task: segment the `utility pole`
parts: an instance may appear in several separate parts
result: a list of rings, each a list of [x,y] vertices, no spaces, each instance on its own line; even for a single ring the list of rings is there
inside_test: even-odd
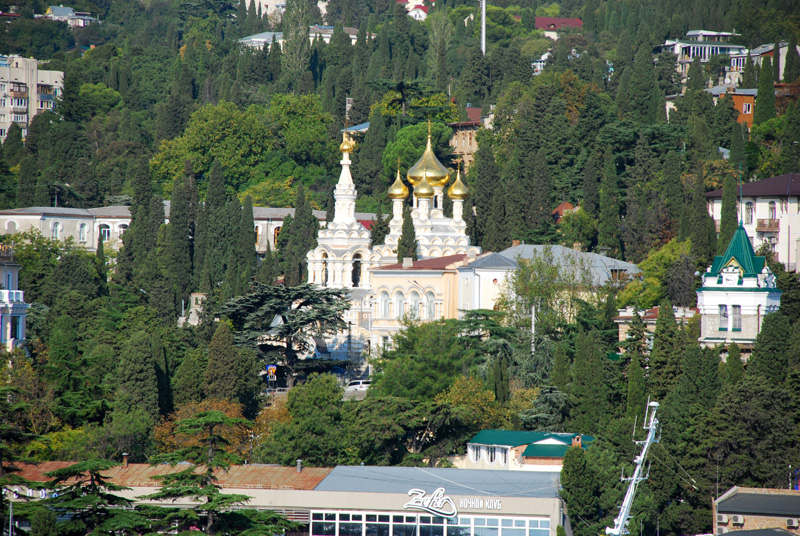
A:
[[[481,51],[483,56],[487,55],[486,54],[486,0],[481,0]]]

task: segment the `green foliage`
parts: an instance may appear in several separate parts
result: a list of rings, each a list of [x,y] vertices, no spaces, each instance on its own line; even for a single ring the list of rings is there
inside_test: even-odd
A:
[[[418,257],[418,244],[414,225],[409,207],[405,205],[403,213],[403,222],[401,230],[401,235],[398,242],[397,249],[397,263],[403,263],[405,258],[410,258],[415,262]]]
[[[419,123],[403,127],[396,134],[394,140],[387,144],[382,157],[382,176],[387,182],[396,174],[399,162],[401,175],[405,176],[408,170],[420,157],[425,149],[427,143],[428,127],[427,123]],[[438,122],[431,122],[431,145],[438,159],[447,166],[451,150],[449,143],[453,130],[445,124]]]
[[[759,125],[764,123],[776,116],[775,101],[775,93],[772,72],[772,63],[770,58],[766,57],[762,59],[762,63],[758,78],[758,92],[759,98],[756,104],[753,117],[753,123]]]
[[[736,180],[732,175],[727,175],[723,187],[722,209],[721,213],[720,230],[717,242],[717,254],[720,255],[724,253],[728,246],[738,225],[737,202],[738,185]]]
[[[753,352],[748,364],[747,370],[749,374],[760,375],[774,384],[782,383],[785,379],[788,371],[788,361],[786,341],[790,338],[791,328],[790,319],[778,312],[769,314],[763,317],[761,329],[757,337]]]
[[[117,367],[116,373],[119,384],[115,408],[123,412],[130,412],[137,409],[144,411],[151,418],[154,423],[159,414],[158,397],[158,384],[156,372],[156,361],[153,352],[153,340],[145,331],[140,331],[133,334],[123,347]]]
[[[725,362],[724,370],[722,375],[725,381],[726,385],[735,386],[741,381],[744,375],[744,368],[741,356],[741,350],[737,343],[731,343],[728,348],[728,355]]]
[[[307,270],[306,253],[315,248],[317,243],[317,236],[320,226],[319,220],[314,215],[306,197],[304,188],[301,184],[297,189],[294,218],[290,220],[286,219],[281,232],[279,252],[285,283],[290,286],[298,286],[307,280]]]
[[[660,249],[651,252],[645,260],[638,264],[643,273],[642,278],[630,282],[617,296],[618,305],[622,307],[635,304],[638,308],[650,308],[659,303],[666,297],[667,289],[665,283],[668,271],[682,256],[689,254],[691,246],[689,241],[680,241],[673,239]]]

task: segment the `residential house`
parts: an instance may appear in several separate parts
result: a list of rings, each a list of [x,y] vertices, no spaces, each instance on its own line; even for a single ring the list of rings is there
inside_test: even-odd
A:
[[[450,141],[450,145],[453,149],[453,155],[457,155],[464,163],[465,171],[468,170],[474,159],[474,154],[478,149],[477,135],[478,131],[484,126],[484,122],[481,116],[481,109],[469,106],[466,107],[467,120],[465,121],[451,123],[448,125],[453,131]]]
[[[63,72],[59,71],[40,70],[36,59],[12,55],[8,56],[0,55],[0,141],[4,141],[11,125],[16,122],[21,129],[23,138],[27,135],[27,129],[34,116],[40,112],[53,109],[57,98],[63,89]]]
[[[270,46],[273,40],[279,45],[283,46],[284,40],[283,33],[268,31],[240,38],[238,42],[243,45],[260,50],[266,46]],[[334,32],[334,26],[313,25],[309,27],[309,39],[312,43],[316,40],[321,40],[328,45]],[[348,35],[353,45],[357,42],[358,28],[344,27],[343,29]],[[376,34],[367,34],[370,39],[374,38]]]
[[[761,327],[764,316],[779,309],[781,292],[776,286],[775,277],[767,265],[765,257],[755,255],[752,245],[743,226],[738,226],[724,254],[715,257],[713,263],[702,276],[702,285],[697,291],[697,305],[701,319],[700,346],[709,347],[737,342],[745,354],[749,354],[753,347]]]
[[[632,306],[628,306],[627,308],[618,310],[618,316],[613,318],[614,322],[618,325],[618,340],[621,344],[627,340],[630,324],[633,319],[635,312],[638,312],[646,328],[649,333],[654,333],[659,312],[661,306],[657,306],[644,310],[638,310]],[[699,313],[698,308],[679,307],[673,306],[673,313],[679,325],[685,325],[687,321]]]
[[[451,457],[454,466],[464,469],[486,469],[554,473],[560,473],[563,463],[563,457],[569,448],[575,446],[587,449],[594,439],[592,436],[569,433],[530,431],[482,430],[468,442],[466,455]]]
[[[685,39],[669,39],[656,47],[656,51],[671,52],[677,56],[677,70],[683,79],[687,78],[689,68],[695,57],[699,57],[702,63],[707,63],[712,56],[724,54],[733,57],[745,56],[748,51],[746,47],[728,42],[738,34],[726,32],[716,32],[704,30],[693,30],[686,33]]]
[[[733,105],[738,112],[737,121],[741,124],[746,124],[748,128],[752,127],[753,121],[753,116],[758,89],[744,89],[738,88],[733,84],[723,84],[705,90],[712,95],[715,106],[720,98],[728,98],[732,99]]]
[[[90,12],[76,12],[73,8],[61,5],[57,6],[49,6],[44,15],[37,15],[34,17],[64,22],[68,24],[70,28],[82,28],[96,22],[99,22],[99,19],[91,16]]]
[[[0,345],[4,350],[9,351],[23,343],[26,337],[26,318],[30,305],[25,303],[23,290],[19,290],[19,271],[21,267],[15,259],[13,249],[10,245],[0,245]]]
[[[542,17],[535,17],[535,29],[543,31],[545,37],[555,40],[557,40],[560,32],[568,29],[581,30],[584,23],[579,19],[575,18]]]
[[[790,173],[744,184],[741,188],[741,204],[739,208],[739,218],[754,249],[758,248],[765,244],[774,252],[775,259],[780,262],[790,271],[794,271],[798,265],[798,240],[800,240],[800,173]],[[709,212],[719,228],[722,209],[722,189],[706,193]]]
[[[719,535],[734,531],[737,536],[787,536],[800,534],[800,491],[795,489],[753,488],[735,486],[712,502],[713,524],[713,535]]]

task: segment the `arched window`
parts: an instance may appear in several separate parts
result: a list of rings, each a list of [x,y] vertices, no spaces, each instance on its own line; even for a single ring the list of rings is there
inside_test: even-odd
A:
[[[405,296],[401,291],[397,291],[395,295],[395,318],[402,318],[405,313]]]
[[[7,229],[9,233],[15,233],[17,229],[17,223],[13,221],[9,221],[7,224]]]
[[[52,227],[52,238],[55,239],[59,239],[59,238],[61,227],[60,223],[56,221],[57,222],[53,222]]]
[[[421,310],[420,312],[421,302],[420,295],[414,290],[410,295],[410,302],[409,315],[410,315],[417,319],[421,318]]]
[[[120,240],[123,236],[123,235],[128,228],[129,226],[126,224],[120,224],[117,229],[117,233]]]
[[[752,224],[753,222],[754,210],[754,206],[752,202],[747,202],[745,205],[745,223],[748,224]]]
[[[435,302],[434,304],[435,297],[432,291],[428,291],[426,294],[426,303],[427,317],[430,321],[435,318]]]
[[[99,227],[99,232],[103,239],[103,241],[107,241],[110,239],[110,235],[111,231],[110,226],[106,224],[101,224]]]
[[[390,298],[388,292],[384,291],[380,295],[380,316],[383,318],[390,318]]]
[[[360,287],[362,265],[361,254],[356,254],[353,259],[352,272],[352,286],[355,288]]]
[[[321,284],[327,286],[328,282],[328,269],[327,254],[323,253],[322,269],[321,280]]]
[[[776,203],[772,200],[769,204],[769,219],[773,219],[771,220],[777,219]]]
[[[79,227],[78,240],[80,242],[86,242],[87,238],[87,224],[85,223],[81,223]]]

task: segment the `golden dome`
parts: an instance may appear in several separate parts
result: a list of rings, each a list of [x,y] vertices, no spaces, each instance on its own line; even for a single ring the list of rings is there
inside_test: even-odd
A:
[[[340,151],[344,153],[350,153],[354,151],[355,146],[354,142],[350,138],[347,132],[343,132],[343,141],[340,146]]]
[[[420,182],[418,182],[414,189],[414,194],[417,198],[428,199],[433,198],[435,192],[433,188],[428,180],[426,175],[423,176]]]
[[[431,135],[429,122],[429,128],[427,144],[425,151],[418,161],[408,170],[407,179],[412,186],[416,186],[421,181],[423,177],[427,177],[429,184],[435,187],[442,187],[447,184],[450,178],[449,172],[436,157],[432,148]]]
[[[455,181],[448,190],[448,196],[453,200],[464,200],[468,194],[468,190],[465,184],[461,181],[460,172],[460,166],[457,172],[457,176]]]
[[[406,185],[402,182],[400,174],[400,170],[398,168],[396,179],[390,187],[388,191],[388,195],[390,199],[404,199],[409,195],[409,191]]]

